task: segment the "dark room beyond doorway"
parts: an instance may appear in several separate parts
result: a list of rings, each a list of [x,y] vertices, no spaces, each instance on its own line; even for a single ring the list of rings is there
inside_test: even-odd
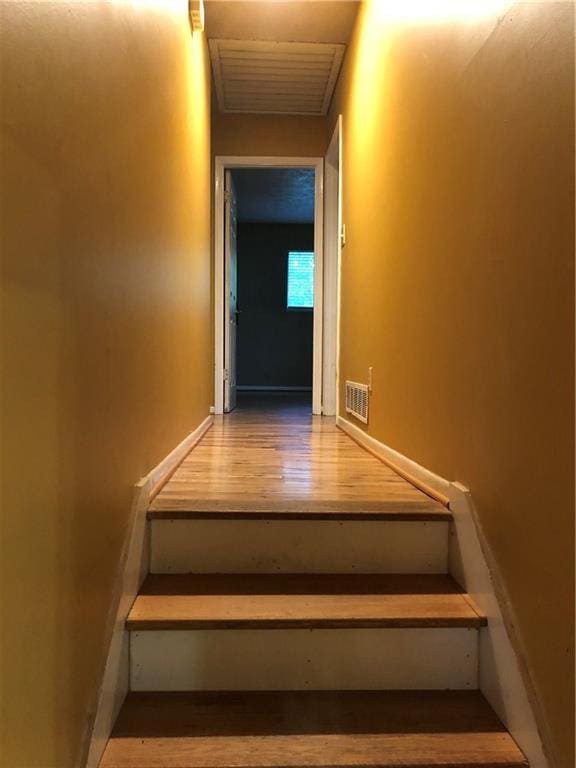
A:
[[[297,397],[301,401],[311,400],[313,367],[314,188],[314,171],[307,169],[242,169],[233,172],[238,210],[237,239],[237,288],[238,310],[237,345],[237,390],[252,399],[276,396]]]

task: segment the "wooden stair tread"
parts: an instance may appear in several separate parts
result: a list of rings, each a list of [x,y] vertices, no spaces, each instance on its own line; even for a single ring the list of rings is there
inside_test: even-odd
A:
[[[128,617],[127,626],[130,630],[237,628],[425,627],[481,627],[486,620],[476,612],[455,582],[448,576],[435,575],[229,574],[196,574],[192,575],[148,575]]]
[[[200,693],[130,693],[123,706],[99,768],[343,768],[364,766],[374,768],[523,768],[528,765],[519,749],[480,693],[476,691],[298,692]]]

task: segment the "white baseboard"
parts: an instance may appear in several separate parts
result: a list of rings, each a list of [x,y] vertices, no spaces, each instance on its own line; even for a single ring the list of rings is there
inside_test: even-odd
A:
[[[201,424],[192,432],[164,459],[149,473],[146,479],[150,482],[151,490],[151,496],[154,497],[162,486],[194,446],[203,436],[212,425],[214,420],[212,416],[207,416]]]
[[[531,684],[529,678],[522,672],[511,620],[511,607],[506,597],[498,571],[480,528],[470,491],[458,482],[450,483],[450,507],[453,517],[453,534],[450,540],[449,567],[453,576],[466,590],[479,609],[488,619],[488,626],[482,629],[480,634],[479,677],[481,690],[528,758],[531,768],[548,768],[548,762],[544,754],[542,739],[531,702],[536,700],[531,694]]]
[[[119,571],[112,603],[113,625],[111,629],[108,652],[89,744],[86,768],[97,768],[115,721],[129,688],[129,643],[124,626],[126,618],[148,568],[148,548],[146,544],[146,514],[149,504],[151,484],[149,478],[145,478],[136,485],[130,519],[129,532],[121,557]]]
[[[97,768],[119,711],[129,689],[129,639],[125,627],[126,618],[141,585],[149,570],[149,528],[146,517],[150,501],[192,448],[201,438],[213,423],[213,416],[209,416],[144,478],[139,481],[135,487],[132,507],[127,535],[121,556],[111,608],[108,633],[108,651],[95,713],[87,739],[85,768]]]
[[[470,491],[459,483],[444,479],[377,440],[349,421],[338,416],[337,425],[358,443],[397,471],[404,477],[448,505],[453,515],[453,521],[450,539],[449,572],[467,591],[482,613],[488,617],[488,627],[481,629],[479,655],[479,687],[527,757],[532,768],[549,768],[542,743],[542,727],[538,727],[530,677],[520,657],[514,635],[510,603],[506,598],[494,559],[481,532]]]
[[[444,504],[448,506],[450,482],[428,470],[386,445],[375,439],[359,427],[339,415],[336,420],[337,426],[363,447],[372,453],[389,466],[426,493]]]
[[[268,393],[289,393],[312,392],[312,386],[281,386],[239,385],[237,387],[237,391],[248,394],[253,392],[265,394]]]

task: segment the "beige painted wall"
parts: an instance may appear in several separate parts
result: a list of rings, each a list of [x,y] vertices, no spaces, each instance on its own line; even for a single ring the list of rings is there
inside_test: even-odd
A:
[[[369,366],[374,366],[369,433],[439,475],[466,483],[476,500],[482,524],[510,597],[516,628],[548,729],[547,742],[559,768],[573,768],[573,514],[574,276],[573,7],[571,3],[519,3],[503,13],[461,23],[418,19],[418,10],[477,6],[486,9],[490,3],[419,3],[411,0],[396,4],[365,2],[330,120],[344,112],[344,220],[348,231],[343,260],[341,377],[366,382]],[[415,12],[411,23],[400,22],[399,15]]]
[[[325,117],[292,116],[278,115],[264,115],[220,114],[215,107],[213,119],[213,154],[218,155],[241,156],[282,156],[323,157],[327,146],[327,121]]]
[[[186,0],[81,3],[13,1],[2,5],[1,39],[2,213],[2,277],[1,506],[2,520],[2,697],[0,763],[7,768],[68,768],[79,764],[83,737],[105,653],[103,640],[115,573],[130,506],[133,485],[207,416],[211,399],[210,262],[210,99],[209,68],[203,36],[190,36]]]

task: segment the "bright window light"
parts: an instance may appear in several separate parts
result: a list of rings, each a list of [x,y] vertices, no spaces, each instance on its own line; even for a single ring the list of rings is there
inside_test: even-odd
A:
[[[287,307],[290,309],[312,309],[314,305],[314,252],[304,252],[292,251],[288,253]]]

